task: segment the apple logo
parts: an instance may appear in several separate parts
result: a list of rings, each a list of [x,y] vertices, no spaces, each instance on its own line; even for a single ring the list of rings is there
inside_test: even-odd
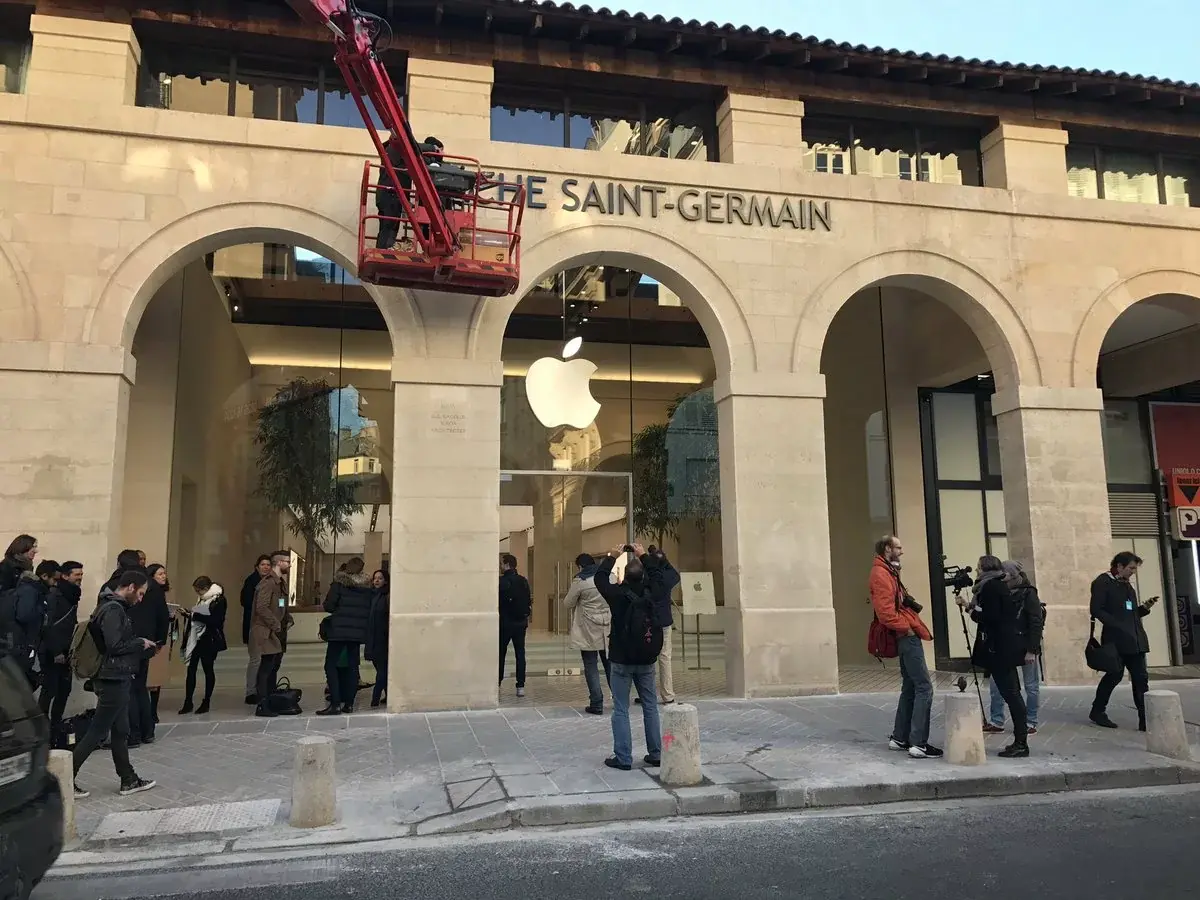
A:
[[[601,407],[590,392],[590,380],[598,368],[592,361],[580,358],[564,360],[553,357],[544,357],[535,361],[529,368],[525,377],[526,395],[531,409],[541,424],[548,428],[555,428],[566,425],[576,429],[584,429],[593,423]]]
[[[703,589],[701,582],[695,582],[693,587],[696,592],[701,592]]]

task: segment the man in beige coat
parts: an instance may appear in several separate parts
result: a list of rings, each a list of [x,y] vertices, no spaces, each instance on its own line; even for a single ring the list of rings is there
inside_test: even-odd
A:
[[[286,577],[290,567],[290,553],[281,549],[271,555],[271,570],[262,578],[255,590],[249,637],[250,654],[260,658],[257,677],[256,694],[258,701],[256,716],[272,717],[277,714],[272,711],[269,702],[282,658],[287,597]]]
[[[570,619],[569,640],[571,647],[580,651],[589,692],[589,704],[584,711],[596,715],[603,715],[603,696],[597,662],[602,662],[605,672],[605,681],[609,680],[610,666],[606,650],[611,621],[611,610],[595,586],[594,581],[597,566],[593,558],[585,553],[576,558],[576,564],[579,570],[577,577],[573,579],[564,600],[565,608]]]

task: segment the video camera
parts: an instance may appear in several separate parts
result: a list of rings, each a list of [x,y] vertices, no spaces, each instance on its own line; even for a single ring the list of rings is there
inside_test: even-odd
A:
[[[944,587],[951,588],[956,595],[965,589],[970,588],[974,582],[971,576],[972,568],[968,566],[943,566]],[[943,556],[943,563],[947,557]]]

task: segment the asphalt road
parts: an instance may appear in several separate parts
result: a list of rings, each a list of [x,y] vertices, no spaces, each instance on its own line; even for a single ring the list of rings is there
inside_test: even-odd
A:
[[[165,871],[161,865],[140,873],[107,877],[51,878],[34,892],[34,900],[122,900],[157,897],[200,898],[204,900],[322,900],[360,898],[407,900],[590,900],[622,896],[645,896],[660,900],[883,898],[890,900],[959,900],[983,897],[1045,897],[1057,900],[1172,900],[1200,896],[1200,790],[1192,787],[915,805],[876,810],[627,824],[582,830],[528,831],[434,839],[324,856],[285,857],[278,853],[237,866]]]

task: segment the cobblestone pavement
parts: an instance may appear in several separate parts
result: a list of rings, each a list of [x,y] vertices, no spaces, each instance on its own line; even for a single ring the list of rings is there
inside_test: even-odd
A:
[[[138,773],[159,782],[157,790],[127,798],[118,797],[108,754],[98,750],[79,777],[93,795],[76,806],[80,835],[88,836],[108,813],[270,799],[289,801],[294,742],[302,734],[328,733],[335,738],[342,816],[357,820],[409,824],[494,800],[662,790],[648,770],[616,771],[602,765],[612,743],[609,718],[584,715],[575,709],[556,706],[476,712],[396,715],[358,713],[350,716],[185,721],[161,726],[157,743],[131,751]],[[716,785],[772,780],[800,780],[817,784],[889,784],[899,779],[952,777],[955,769],[942,763],[912,761],[885,748],[896,700],[895,694],[874,693],[757,701],[699,701],[705,776]],[[1146,754],[1126,685],[1115,697],[1110,712],[1123,727],[1115,731],[1095,728],[1085,720],[1093,691],[1086,688],[1043,688],[1039,733],[1031,740],[1034,756],[1029,761],[990,760],[988,773],[1002,773],[1017,767],[1054,767],[1095,764],[1145,766],[1157,759]],[[1194,743],[1200,743],[1200,682],[1172,682],[1170,688],[1180,693]],[[942,737],[941,704],[935,700],[934,742]],[[641,723],[634,707],[634,748],[641,744]],[[987,741],[993,754],[1005,740],[1000,735]]]

